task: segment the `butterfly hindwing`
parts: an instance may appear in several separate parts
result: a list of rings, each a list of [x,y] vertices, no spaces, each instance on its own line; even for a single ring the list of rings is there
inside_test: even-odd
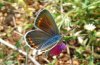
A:
[[[25,36],[26,41],[30,47],[36,46],[39,47],[40,46],[48,40],[51,36],[44,32],[40,30],[32,30],[28,32],[27,32]]]

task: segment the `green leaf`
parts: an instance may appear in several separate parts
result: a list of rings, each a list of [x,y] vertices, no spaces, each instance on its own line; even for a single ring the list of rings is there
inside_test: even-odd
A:
[[[89,59],[89,64],[87,65],[94,65],[94,64],[93,61],[94,63],[94,58],[92,54]]]
[[[5,5],[2,3],[0,3],[0,9]]]
[[[3,51],[0,51],[0,58],[3,58],[4,56],[4,55]]]
[[[33,24],[27,24],[24,28],[24,30],[29,29],[27,28],[32,28],[33,26]]]
[[[47,65],[55,65],[55,64],[57,60],[58,59],[55,59],[50,63]]]
[[[22,39],[21,37],[21,39],[17,41],[15,46],[18,48],[21,47]]]
[[[12,65],[13,63],[13,61],[9,60],[10,61],[5,61],[5,65]]]
[[[66,36],[65,35],[64,40],[71,40],[76,39],[76,36]]]

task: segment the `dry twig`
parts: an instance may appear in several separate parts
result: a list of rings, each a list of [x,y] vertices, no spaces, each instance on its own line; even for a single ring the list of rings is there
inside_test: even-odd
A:
[[[19,49],[15,46],[7,42],[0,38],[0,43],[5,45],[11,48],[16,51],[17,51],[22,54],[26,57],[27,55],[27,53],[23,51],[20,49]],[[32,58],[34,57],[28,55],[28,58],[36,65],[41,65],[34,59],[36,58]]]

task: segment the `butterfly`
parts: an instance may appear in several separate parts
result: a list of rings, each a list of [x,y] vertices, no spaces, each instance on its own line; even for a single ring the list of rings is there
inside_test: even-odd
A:
[[[66,48],[66,45],[60,41],[62,41],[62,36],[60,34],[56,24],[52,16],[49,12],[49,11],[44,9],[39,11],[34,23],[34,27],[37,29],[29,31],[25,34],[25,39],[29,47],[33,48],[33,47],[37,49],[37,50],[44,51],[48,51],[49,50],[52,55],[57,55],[57,52],[59,54],[62,50]]]

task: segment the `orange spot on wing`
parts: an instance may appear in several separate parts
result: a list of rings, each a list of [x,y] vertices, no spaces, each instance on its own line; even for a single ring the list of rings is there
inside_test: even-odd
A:
[[[41,28],[43,30],[49,31],[51,29],[52,23],[48,21],[50,21],[47,16],[42,16],[44,17],[40,18],[38,25],[40,29]]]
[[[37,46],[33,41],[31,37],[29,37],[26,39],[30,42],[27,43],[33,48],[39,48]]]

